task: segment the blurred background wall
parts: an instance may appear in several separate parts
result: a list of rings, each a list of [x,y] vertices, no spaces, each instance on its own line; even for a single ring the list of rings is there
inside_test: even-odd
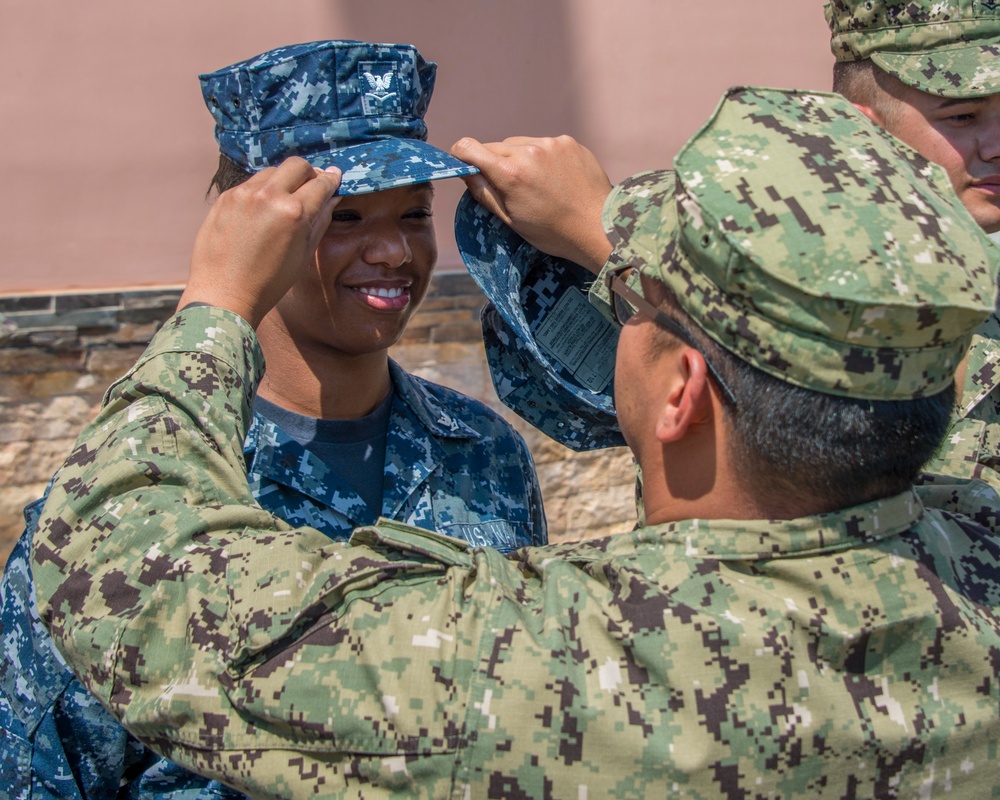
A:
[[[329,38],[409,42],[439,64],[438,81],[428,117],[431,142],[446,148],[464,134],[490,141],[512,135],[573,135],[597,153],[613,181],[643,169],[669,166],[672,155],[708,115],[727,86],[741,83],[828,89],[831,62],[821,0],[765,0],[719,3],[670,0],[345,0],[174,0],[168,3],[139,3],[132,0],[44,3],[27,0],[0,0],[0,138],[5,156],[0,191],[0,293],[175,284],[185,281],[190,244],[206,209],[204,194],[217,161],[212,122],[201,98],[197,76],[283,44]],[[452,181],[439,186],[437,212],[442,270],[460,268],[450,222],[462,184]]]
[[[212,120],[202,101],[197,76],[284,44],[334,38],[413,43],[440,68],[428,119],[431,141],[445,149],[464,134],[488,141],[515,135],[572,135],[595,151],[614,182],[644,169],[670,167],[672,155],[709,115],[725,89],[735,83],[828,89],[832,64],[821,0],[765,0],[719,3],[672,0],[250,0],[178,0],[157,4],[123,0],[47,3],[32,0],[0,0],[0,140],[4,157],[0,182],[0,306],[20,327],[0,352],[0,565],[22,529],[21,507],[39,496],[84,424],[94,415],[105,387],[131,364],[176,303],[195,233],[208,208],[206,190],[217,161]],[[460,264],[452,232],[453,211],[464,185],[457,180],[438,183],[434,205],[441,259],[431,292],[392,355],[408,369],[476,396],[502,411],[524,434],[537,465],[553,540],[626,530],[635,522],[632,463],[626,450],[574,454],[531,429],[500,406],[485,367],[477,317],[483,298]]]

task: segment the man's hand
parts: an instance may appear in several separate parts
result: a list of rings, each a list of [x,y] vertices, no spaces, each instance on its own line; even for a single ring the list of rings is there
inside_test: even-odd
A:
[[[275,168],[268,168],[219,196],[198,232],[193,251],[188,282],[179,304],[179,309],[194,301],[228,309],[240,315],[256,328],[260,321],[298,279],[313,256],[320,240],[328,227],[332,211],[340,198],[333,196],[340,184],[340,171],[319,172],[301,158],[292,157]]]
[[[611,189],[610,181],[593,153],[568,135],[555,138],[513,137],[497,143],[483,143],[468,137],[458,141],[451,148],[452,155],[479,168],[482,173],[463,178],[473,197],[541,251],[576,262],[596,273],[600,271],[612,249],[603,231],[601,216],[604,201]]]

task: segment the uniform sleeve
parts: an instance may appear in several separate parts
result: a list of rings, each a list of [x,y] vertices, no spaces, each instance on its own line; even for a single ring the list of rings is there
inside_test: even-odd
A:
[[[124,775],[135,768],[143,756],[143,749],[76,679],[59,654],[38,615],[30,563],[31,543],[44,497],[25,508],[25,530],[8,558],[0,584],[0,643],[5,657],[0,664],[0,786],[15,800],[54,795],[62,797],[101,798],[116,797]]]
[[[980,479],[1000,487],[1000,383],[1000,316],[994,312],[974,333],[968,352],[964,383],[958,393],[950,427],[936,455],[925,467],[925,472],[967,479]]]
[[[426,767],[450,775],[458,731],[463,729],[469,680],[487,609],[496,604],[490,581],[469,580],[475,561],[461,545],[425,532],[405,531],[408,550],[370,534],[351,545],[337,544],[312,528],[295,531],[254,503],[245,476],[241,452],[253,393],[264,364],[252,332],[240,319],[218,309],[194,308],[175,316],[157,336],[135,368],[108,392],[103,409],[57,475],[41,517],[33,552],[40,615],[70,667],[87,687],[137,737],[180,764],[248,791],[281,795],[329,790],[337,781],[366,770],[373,779],[406,781],[393,771],[408,754],[421,753]],[[283,781],[292,770],[306,774],[291,790]],[[401,703],[420,684],[423,704]],[[457,629],[466,607],[472,608],[459,636]]]

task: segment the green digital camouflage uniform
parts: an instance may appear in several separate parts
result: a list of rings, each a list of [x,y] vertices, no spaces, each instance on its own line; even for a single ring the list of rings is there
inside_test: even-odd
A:
[[[42,617],[75,672],[133,733],[174,759],[262,796],[529,798],[1000,797],[1000,545],[992,533],[967,519],[924,507],[913,491],[823,515],[787,521],[688,520],[650,526],[600,540],[518,550],[511,557],[390,521],[357,530],[346,547],[308,529],[293,530],[254,504],[243,475],[240,447],[263,364],[253,331],[229,311],[196,306],[173,317],[137,364],[107,395],[105,406],[55,480],[35,541],[35,571]],[[980,230],[955,200],[943,171],[903,148],[834,95],[735,88],[675,160],[677,175],[651,172],[627,181],[608,198],[605,223],[623,258],[668,285],[708,334],[759,369],[822,392],[903,401],[947,389],[972,332],[994,306],[996,274]]]
[[[839,63],[871,59],[879,68],[920,91],[946,98],[976,98],[1000,93],[1000,3],[976,0],[834,0],[824,3],[824,12],[831,31],[831,50]],[[1000,315],[995,311],[975,333],[970,346],[965,381],[957,397],[952,428],[936,458],[927,467],[928,473],[985,479],[1000,488]],[[1000,248],[994,257],[1000,260]]]

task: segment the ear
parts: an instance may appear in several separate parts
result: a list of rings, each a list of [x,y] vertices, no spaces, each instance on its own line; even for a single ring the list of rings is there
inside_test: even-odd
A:
[[[683,439],[692,427],[711,420],[713,412],[713,408],[706,364],[703,355],[693,348],[683,347],[677,355],[678,373],[676,379],[672,382],[657,419],[655,432],[658,440],[664,444],[677,442]]]
[[[877,125],[884,128],[885,127],[883,115],[872,107],[858,103],[852,103],[856,108],[873,122]]]

